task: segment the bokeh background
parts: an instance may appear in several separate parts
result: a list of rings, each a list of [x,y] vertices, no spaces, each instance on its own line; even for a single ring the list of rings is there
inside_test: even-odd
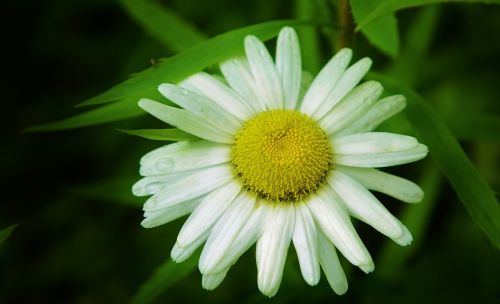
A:
[[[11,236],[0,245],[0,303],[126,303],[132,300],[136,303],[315,303],[500,303],[500,254],[474,222],[430,157],[423,161],[391,170],[420,184],[426,191],[426,199],[418,206],[407,206],[380,195],[387,207],[409,225],[416,241],[408,248],[399,248],[364,224],[358,223],[360,235],[373,255],[377,269],[369,276],[343,262],[349,281],[349,291],[343,296],[334,295],[323,276],[319,286],[309,287],[301,278],[295,253],[290,249],[282,285],[277,295],[269,300],[257,291],[254,248],[242,257],[219,288],[211,292],[201,289],[201,277],[195,267],[196,257],[180,265],[171,265],[168,254],[184,218],[151,230],[140,227],[142,199],[134,198],[130,192],[131,185],[138,179],[138,159],[146,152],[165,143],[118,133],[117,128],[146,128],[163,127],[160,123],[146,116],[92,127],[49,133],[26,133],[25,128],[66,117],[80,112],[72,107],[126,79],[129,75],[154,65],[159,58],[170,56],[185,46],[165,45],[138,24],[123,1],[103,0],[2,0],[0,33],[2,38],[2,79],[0,87],[2,97],[1,142],[1,186],[0,229],[18,223]],[[481,4],[439,4],[397,11],[400,45],[399,55],[389,56],[356,32],[347,41],[358,58],[367,55],[374,59],[376,71],[404,80],[423,96],[439,112],[492,189],[499,191],[500,130],[500,6]],[[157,2],[171,10],[207,37],[259,22],[302,16],[295,1],[277,0],[234,1],[228,0],[174,0]],[[305,59],[323,64],[336,50],[340,31],[338,1],[313,1],[320,9],[313,17],[326,23],[317,28],[319,57]],[[381,128],[412,134],[412,128],[403,115],[399,115]],[[426,45],[418,61],[404,60],[419,41]]]

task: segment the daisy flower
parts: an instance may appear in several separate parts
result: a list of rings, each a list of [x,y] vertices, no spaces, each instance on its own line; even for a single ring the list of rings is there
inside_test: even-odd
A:
[[[352,54],[351,49],[342,49],[326,65],[305,90],[297,34],[292,28],[284,27],[278,35],[275,61],[263,43],[253,35],[244,39],[245,56],[229,59],[219,65],[224,78],[200,72],[177,84],[164,83],[159,86],[160,93],[179,107],[173,107],[148,99],[139,100],[139,106],[158,119],[196,136],[199,140],[183,141],[164,146],[146,154],[140,161],[140,173],[144,177],[133,186],[133,193],[138,196],[153,195],[145,202],[143,226],[149,228],[164,224],[190,213],[171,252],[172,260],[183,262],[198,248],[204,244],[199,261],[203,287],[210,290],[218,286],[239,257],[256,243],[257,280],[259,290],[266,296],[274,296],[280,285],[289,246],[293,243],[304,280],[312,286],[319,282],[322,269],[332,289],[338,294],[346,293],[347,281],[338,259],[337,250],[351,263],[368,273],[374,270],[374,263],[351,221],[351,216],[368,224],[400,245],[408,245],[413,239],[406,227],[386,209],[369,190],[381,192],[405,202],[416,203],[423,198],[423,191],[413,182],[375,169],[412,162],[424,158],[429,150],[412,137],[372,130],[405,107],[405,98],[399,94],[380,99],[383,89],[380,83],[373,81],[358,84],[371,66],[371,59],[364,58],[348,67]]]

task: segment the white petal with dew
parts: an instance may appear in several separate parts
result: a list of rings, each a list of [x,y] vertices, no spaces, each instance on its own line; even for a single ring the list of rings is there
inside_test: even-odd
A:
[[[249,63],[252,74],[256,84],[257,92],[262,101],[264,101],[268,109],[283,109],[283,91],[280,79],[276,70],[273,60],[265,46],[257,37],[250,35],[244,39],[246,56]]]
[[[335,169],[350,176],[352,178],[368,189],[383,193],[408,203],[419,203],[423,198],[424,194],[422,189],[416,184],[406,179],[372,168],[361,168],[355,167],[337,166]]]
[[[228,165],[220,165],[198,171],[165,187],[146,201],[143,209],[146,211],[151,211],[166,208],[179,203],[198,197],[202,196],[221,186],[234,178],[231,171],[233,169]]]
[[[314,79],[306,93],[301,104],[300,111],[310,116],[316,111],[321,104],[327,97],[342,76],[349,63],[352,56],[352,49],[345,48],[336,53]]]
[[[140,224],[145,228],[151,228],[159,226],[165,224],[185,215],[190,213],[198,206],[202,199],[197,198],[178,204],[172,206],[158,211],[150,212],[145,212],[145,219]]]
[[[307,207],[303,204],[298,204],[295,209],[295,225],[292,240],[297,254],[302,275],[305,281],[312,286],[316,285],[320,279],[320,271],[318,253],[318,242],[317,229],[314,220]]]
[[[263,294],[269,297],[274,296],[279,288],[281,281],[288,250],[293,233],[295,212],[293,204],[283,205],[276,205],[270,210],[271,214],[267,217],[262,235],[257,243],[256,252],[256,256],[258,275],[258,288]]]
[[[233,136],[200,120],[197,116],[190,112],[182,109],[171,107],[149,99],[141,99],[139,102],[139,106],[147,112],[159,119],[171,125],[196,136],[207,140],[222,143],[233,143]]]
[[[202,202],[187,219],[177,237],[177,243],[183,247],[188,246],[193,242],[216,222],[222,214],[234,200],[240,191],[241,187],[240,183],[236,181],[231,181],[208,194]]]
[[[364,154],[333,154],[333,162],[338,165],[352,166],[357,167],[372,167],[376,168],[385,167],[409,163],[419,160],[425,157],[428,152],[428,148],[422,144],[418,144],[416,147],[405,150]]]
[[[299,94],[298,101],[295,108],[296,110],[300,109],[302,105],[303,99],[305,95],[313,80],[313,77],[311,73],[303,70],[302,72],[300,88]]]
[[[242,121],[234,116],[226,109],[209,98],[198,94],[194,92],[176,85],[165,83],[160,85],[158,89],[160,93],[168,99],[185,109],[193,113],[211,125],[217,128],[222,129],[227,133],[233,135],[242,127]]]
[[[318,122],[328,135],[330,135],[353,123],[360,117],[375,103],[382,93],[383,89],[382,85],[380,83],[373,81],[367,81],[354,89],[344,98],[328,113]]]
[[[412,238],[408,231],[400,221],[396,218],[364,187],[348,176],[338,171],[335,171],[327,177],[328,184],[335,190],[345,203],[350,213],[355,217],[368,224],[383,234],[391,238],[400,245],[405,246],[411,242]]]
[[[211,227],[210,229],[206,231],[193,243],[186,247],[179,246],[179,244],[175,243],[171,251],[171,256],[172,260],[178,263],[180,263],[186,260],[205,242],[210,234],[211,230]]]
[[[373,106],[360,117],[356,121],[337,132],[332,136],[339,137],[355,133],[369,132],[373,130],[383,122],[403,110],[406,105],[406,98],[401,95],[394,95],[383,98],[374,104]]]
[[[359,133],[348,135],[331,140],[332,147],[334,147],[334,154],[355,155],[374,154],[387,152],[402,151],[409,150],[415,148],[419,145],[417,139],[409,136],[391,133],[381,132],[369,132],[365,133]]]
[[[260,236],[263,229],[262,228],[264,222],[269,212],[267,203],[257,203],[258,207],[253,210],[251,215],[244,225],[236,238],[231,245],[220,262],[204,270],[207,272],[220,272],[234,264],[244,252],[246,252],[257,240]]]
[[[299,42],[297,34],[293,28],[289,27],[284,27],[280,32],[277,40],[276,57],[276,69],[281,80],[284,98],[284,109],[295,109],[298,99],[300,89],[302,68]]]
[[[231,87],[234,90],[241,95],[251,109],[256,113],[267,110],[264,101],[260,100],[260,99],[256,93],[256,86],[255,81],[251,73],[248,62],[245,57],[236,57],[225,61],[220,64],[220,70]]]
[[[342,76],[338,81],[335,87],[331,91],[330,93],[317,109],[312,115],[312,118],[319,120],[325,115],[353,89],[360,81],[368,71],[370,68],[372,63],[371,59],[367,58],[363,58],[354,64],[345,71]]]
[[[372,272],[374,265],[371,256],[359,237],[352,224],[348,213],[343,203],[336,193],[329,187],[329,186],[325,186],[318,191],[316,196],[311,197],[307,204],[324,234],[325,234],[351,263],[359,267],[366,272]]]
[[[348,287],[348,282],[336,252],[336,250],[332,243],[325,237],[321,231],[318,234],[319,242],[319,260],[328,282],[330,286],[336,294],[341,295],[347,291]]]
[[[206,273],[202,275],[202,287],[207,290],[213,290],[220,285],[226,276],[228,271],[229,271],[229,268],[226,268],[226,269],[220,272],[216,273]]]
[[[245,122],[253,113],[251,109],[247,105],[240,95],[212,76],[204,72],[200,72],[185,79],[180,85],[189,84],[189,87],[195,87],[207,97],[216,103],[222,108],[226,110],[234,116]]]
[[[213,229],[201,254],[199,262],[199,269],[201,273],[206,273],[223,259],[225,254],[236,238],[244,225],[250,216],[255,205],[256,197],[243,190],[240,194],[226,210],[213,227]]]
[[[181,172],[172,174],[148,176],[141,179],[135,183],[132,187],[132,193],[136,196],[147,196],[152,195],[160,191],[170,184],[175,182],[203,169],[200,169],[187,172]]]
[[[224,163],[230,161],[231,146],[223,144],[202,140],[193,140],[174,143],[154,150],[146,154],[141,158],[140,165],[140,174],[144,176],[150,176],[168,174],[198,169]]]

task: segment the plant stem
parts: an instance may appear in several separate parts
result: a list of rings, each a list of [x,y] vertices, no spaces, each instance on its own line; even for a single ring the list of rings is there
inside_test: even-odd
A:
[[[338,3],[339,25],[340,31],[338,36],[337,45],[338,50],[345,47],[351,46],[354,33],[354,30],[352,16],[350,11],[349,0],[339,0]]]

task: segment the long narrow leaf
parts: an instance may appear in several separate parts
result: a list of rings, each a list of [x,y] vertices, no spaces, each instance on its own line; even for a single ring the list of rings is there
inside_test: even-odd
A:
[[[196,268],[197,260],[194,256],[182,263],[176,263],[172,260],[168,260],[157,268],[155,272],[151,275],[141,287],[130,302],[132,304],[143,304],[150,303],[176,283],[191,273]]]
[[[120,2],[125,9],[137,23],[141,25],[145,31],[149,33],[155,38],[169,49],[176,52],[181,51],[187,48],[202,42],[208,38],[205,35],[197,30],[174,12],[168,9],[164,6],[150,0],[120,0]]]
[[[1,230],[0,231],[0,244],[2,244],[10,235],[17,226],[19,224],[14,224],[10,226]]]
[[[153,140],[168,141],[181,141],[197,139],[198,138],[193,135],[178,129],[173,128],[171,129],[146,129],[130,130],[126,130],[120,129],[121,132],[131,135],[139,136],[145,138]]]
[[[494,245],[500,249],[500,206],[495,197],[494,193],[467,156],[447,126],[432,107],[419,95],[408,87],[390,78],[372,72],[369,77],[379,81],[390,91],[404,94],[408,100],[408,104],[405,114],[423,142],[429,147],[430,152],[440,169],[449,181],[474,222],[479,226]]]

